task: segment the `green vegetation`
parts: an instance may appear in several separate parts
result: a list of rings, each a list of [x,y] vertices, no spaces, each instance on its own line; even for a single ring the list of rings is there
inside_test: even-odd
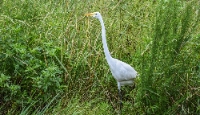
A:
[[[136,86],[134,89],[128,86],[122,88],[123,92],[123,109],[122,114],[189,114],[200,114],[200,14],[200,4],[199,0],[182,1],[176,0],[162,0],[154,1],[150,0],[142,1],[138,0],[130,1],[120,0],[116,1],[98,0],[86,0],[82,1],[78,0],[19,0],[15,1],[9,0],[4,0],[0,2],[0,109],[0,114],[92,114],[117,114],[119,109],[118,104],[118,95],[116,82],[110,72],[103,52],[101,38],[101,31],[99,22],[95,19],[85,17],[84,14],[90,12],[99,11],[103,16],[106,28],[108,45],[113,57],[117,58],[130,64],[138,71],[140,75],[135,81]]]

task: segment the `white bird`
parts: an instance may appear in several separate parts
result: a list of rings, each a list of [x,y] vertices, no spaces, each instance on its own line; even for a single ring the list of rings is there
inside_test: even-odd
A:
[[[122,103],[121,86],[128,85],[133,85],[133,81],[135,77],[136,79],[137,73],[134,69],[133,67],[132,67],[128,64],[117,59],[113,58],[112,57],[110,54],[107,44],[106,39],[106,32],[103,20],[101,14],[99,12],[95,12],[93,13],[87,13],[86,16],[91,16],[98,19],[100,22],[102,29],[102,37],[103,47],[106,59],[109,66],[112,74],[115,79],[116,79],[118,87],[120,100],[120,110],[121,112]]]

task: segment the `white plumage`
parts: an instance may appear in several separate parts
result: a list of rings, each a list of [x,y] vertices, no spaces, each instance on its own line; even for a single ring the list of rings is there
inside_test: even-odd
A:
[[[127,85],[132,85],[133,83],[133,79],[136,78],[137,72],[128,64],[117,59],[112,58],[110,61],[108,61],[109,66],[112,74],[114,78],[115,78],[118,83],[118,89],[120,89],[120,86]]]
[[[136,79],[137,73],[134,69],[133,67],[132,67],[128,64],[117,59],[111,57],[110,53],[107,46],[106,39],[106,33],[105,28],[101,14],[99,12],[95,12],[93,13],[89,13],[85,15],[88,16],[92,16],[96,18],[100,21],[102,29],[102,39],[104,51],[108,65],[109,65],[111,72],[114,78],[116,79],[118,87],[120,99],[120,110],[121,108],[121,104],[122,106],[121,99],[122,101],[121,93],[121,89],[120,91],[121,86],[126,85],[133,85],[133,81],[135,77]]]

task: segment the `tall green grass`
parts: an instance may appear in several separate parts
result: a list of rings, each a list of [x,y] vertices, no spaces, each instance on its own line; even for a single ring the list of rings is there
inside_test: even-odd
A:
[[[119,109],[118,104],[118,100],[117,85],[110,72],[104,56],[102,48],[100,23],[95,19],[84,17],[84,13],[98,11],[103,15],[106,28],[108,45],[113,57],[117,58],[130,64],[139,72],[140,76],[135,80],[136,88],[127,87],[123,87],[123,114],[195,114],[200,112],[199,101],[200,72],[199,71],[200,65],[199,58],[200,54],[199,29],[199,3],[197,0],[187,1],[163,0],[157,1],[141,1],[137,0],[131,1],[120,0],[118,1],[96,0],[92,1],[88,0],[59,0],[55,1],[51,0],[47,1],[37,0],[33,1],[27,0],[11,1],[13,0],[4,0],[0,5],[0,65],[0,106],[1,114],[117,114]]]
[[[139,104],[138,108],[146,114],[155,114],[159,113],[166,114],[195,114],[200,113],[199,109],[199,88],[200,84],[198,70],[199,72],[199,51],[196,49],[199,45],[199,34],[193,34],[198,32],[199,26],[199,1],[193,1],[187,2],[170,0],[168,1],[163,1],[159,2],[156,11],[155,21],[153,25],[152,40],[151,47],[150,51],[143,54],[143,63],[147,64],[142,67],[141,83],[138,89],[137,100]],[[195,3],[198,6],[194,6]],[[143,108],[140,107],[143,106]]]

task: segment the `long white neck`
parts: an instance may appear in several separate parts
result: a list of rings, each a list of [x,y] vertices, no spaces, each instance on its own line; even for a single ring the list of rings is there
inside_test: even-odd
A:
[[[102,39],[104,51],[107,61],[112,58],[109,51],[106,40],[106,32],[104,24],[102,17],[101,17],[99,18],[98,18],[101,24],[102,30]]]

